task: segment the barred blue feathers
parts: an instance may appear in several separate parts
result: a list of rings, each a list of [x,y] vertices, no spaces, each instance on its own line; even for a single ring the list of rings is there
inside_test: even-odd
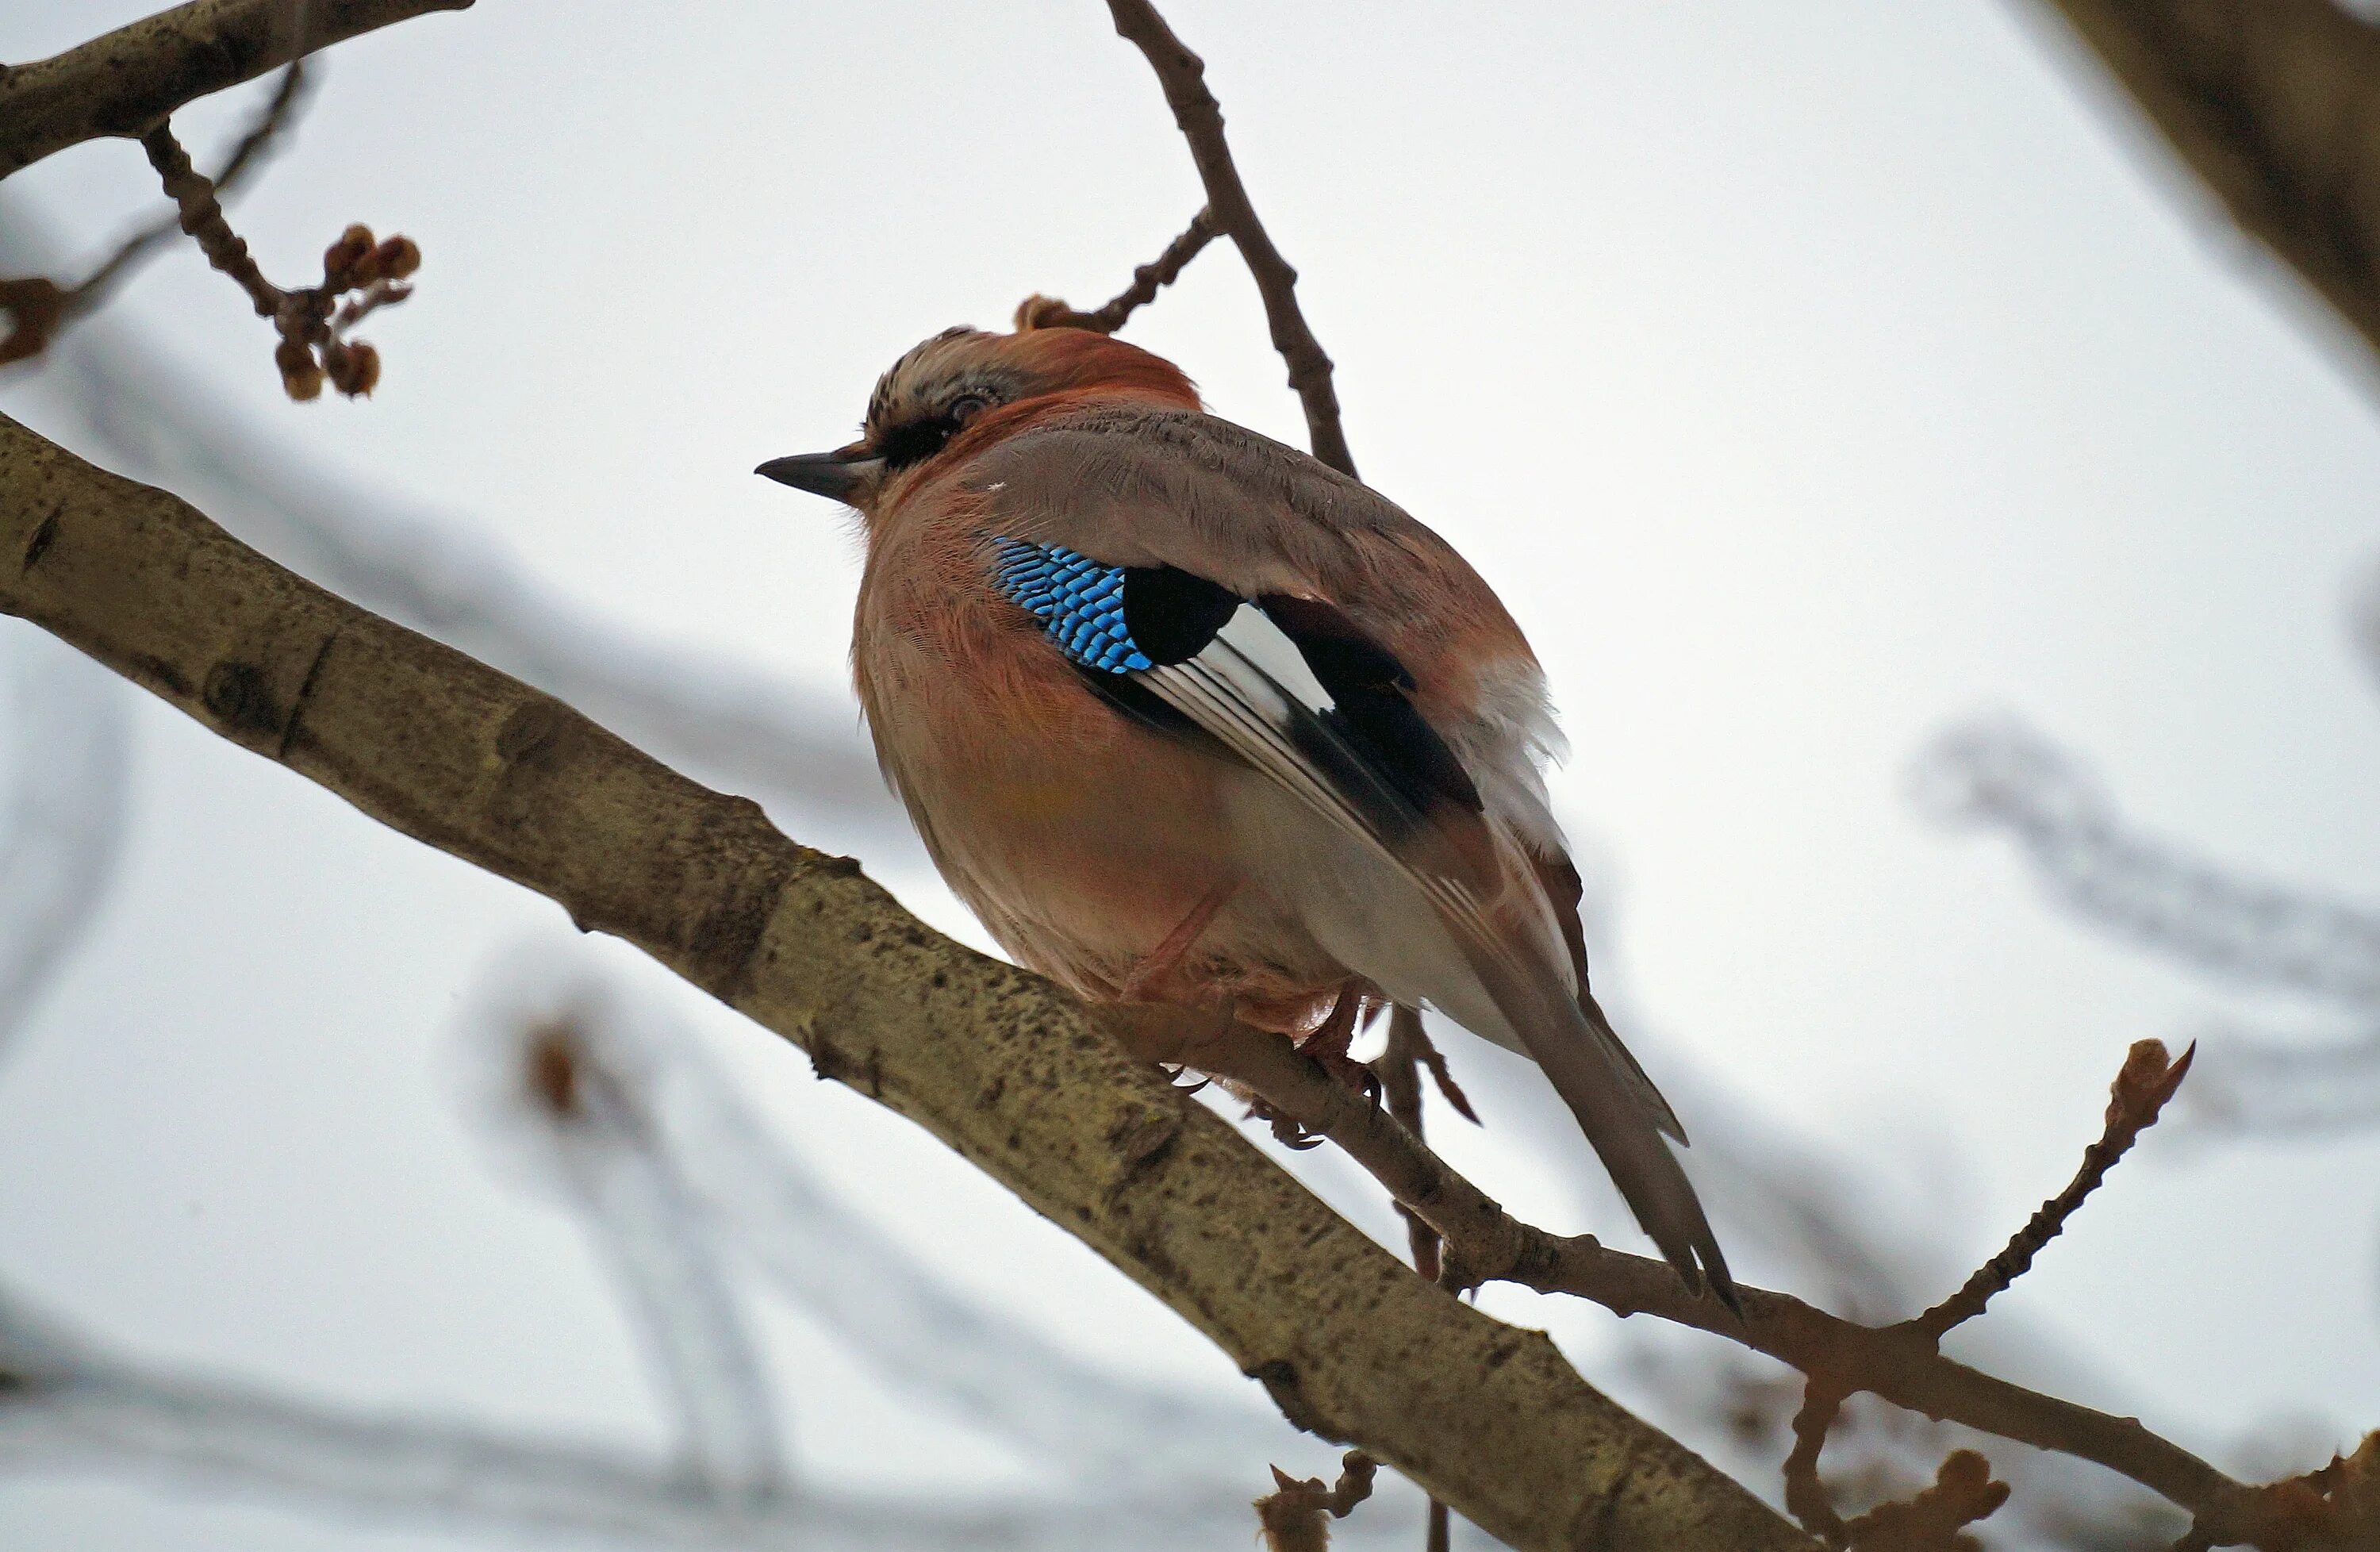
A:
[[[1152,668],[1152,661],[1135,642],[1126,624],[1124,607],[1125,568],[1106,565],[1062,547],[993,537],[994,579],[1002,593],[1041,620],[1047,633],[1072,661],[1093,670],[1118,674]]]

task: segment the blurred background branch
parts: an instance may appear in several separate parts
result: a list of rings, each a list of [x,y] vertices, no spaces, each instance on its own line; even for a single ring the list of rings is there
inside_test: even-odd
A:
[[[2371,129],[2380,119],[2380,27],[2333,0],[2034,0],[2054,9],[2105,64],[2184,163],[2216,197],[2238,226],[2296,272],[2374,349],[2380,349],[2380,140]]]

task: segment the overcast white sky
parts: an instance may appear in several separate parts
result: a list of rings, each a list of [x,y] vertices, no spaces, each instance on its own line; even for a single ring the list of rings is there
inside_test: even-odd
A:
[[[2240,995],[2082,929],[2042,903],[2008,851],[1929,828],[1904,796],[1911,757],[1947,721],[2008,709],[2086,756],[2140,820],[2255,871],[2371,899],[2380,891],[2380,709],[2342,628],[2349,585],[2379,547],[2380,406],[2364,358],[2213,215],[2055,29],[2011,2],[1292,6],[1172,0],[1167,15],[1208,61],[1244,171],[1338,369],[1349,437],[1365,478],[1453,540],[1503,593],[1545,658],[1576,753],[1555,789],[1617,910],[1597,960],[1665,1051],[1876,1180],[1962,1256],[1980,1257],[2070,1171],[2126,1045],[2226,1017],[2319,1029],[2313,1011]],[[756,461],[844,441],[877,372],[917,337],[955,321],[997,325],[1028,291],[1099,301],[1182,226],[1200,197],[1152,79],[1094,5],[653,6],[492,0],[337,48],[301,132],[234,211],[270,273],[294,285],[348,220],[415,236],[427,254],[417,299],[371,321],[386,371],[370,402],[286,404],[244,298],[187,250],[143,274],[115,312],[258,438],[421,506],[623,631],[765,668],[841,697],[856,552],[824,504],[751,478]],[[557,909],[376,827],[303,782],[140,701],[129,838],[104,914],[0,1065],[0,1277],[139,1352],[354,1400],[650,1437],[651,1411],[610,1302],[568,1223],[494,1176],[455,1099],[456,1039],[524,945],[640,989],[721,1051],[836,1185],[987,1296],[1115,1363],[1237,1387],[1229,1366],[1135,1290],[923,1138],[613,944],[577,941]],[[2274,1417],[2313,1414],[2342,1442],[2380,1420],[2380,1140],[2143,1150],[2007,1302],[2095,1364],[2092,1395],[2211,1450]],[[0,1477],[0,1542],[34,1549],[467,1546],[101,1478]],[[769,1316],[805,1466],[854,1480],[1008,1481],[1014,1464],[900,1413],[813,1329]],[[1218,249],[1129,333],[1187,368],[1220,415],[1303,441],[1245,274]],[[77,148],[12,183],[91,253],[157,199],[136,146]],[[41,0],[0,13],[0,58],[38,58],[139,13],[120,0]],[[1519,1206],[1560,1217],[1566,1170],[1489,1137],[1461,1156]],[[981,940],[905,847],[868,859],[924,915]],[[1591,1374],[1609,1323],[1508,1292],[1490,1306],[1556,1329]],[[0,381],[0,407],[65,435],[72,420],[26,377]],[[226,139],[255,99],[239,92],[187,115],[186,140]],[[836,839],[776,805],[797,839]]]

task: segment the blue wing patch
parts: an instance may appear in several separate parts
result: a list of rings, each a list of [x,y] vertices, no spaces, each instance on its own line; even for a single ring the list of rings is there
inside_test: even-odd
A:
[[[1124,605],[1125,568],[1103,564],[1069,549],[993,536],[994,581],[1003,594],[1038,618],[1049,637],[1075,664],[1115,675],[1152,668],[1152,661],[1135,642],[1126,623]]]

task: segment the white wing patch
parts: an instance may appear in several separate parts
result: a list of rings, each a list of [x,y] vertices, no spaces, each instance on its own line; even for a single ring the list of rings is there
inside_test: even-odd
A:
[[[1494,928],[1475,893],[1463,881],[1425,870],[1401,854],[1368,807],[1403,802],[1383,780],[1370,794],[1354,794],[1307,751],[1312,742],[1328,741],[1344,750],[1343,765],[1353,771],[1369,770],[1363,757],[1320,719],[1336,705],[1292,639],[1257,607],[1243,603],[1203,650],[1184,662],[1143,671],[1136,676],[1151,690],[1344,831],[1357,838],[1415,884],[1476,948],[1520,967],[1519,956]]]

